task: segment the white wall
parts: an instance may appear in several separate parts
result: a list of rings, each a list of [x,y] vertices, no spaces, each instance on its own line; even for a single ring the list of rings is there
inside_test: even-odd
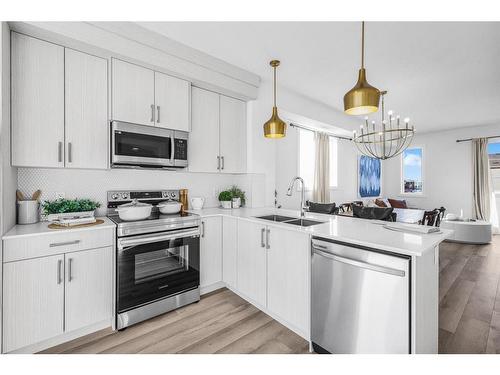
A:
[[[266,205],[270,206],[274,205],[274,189],[278,190],[280,204],[286,207],[292,204],[282,199],[287,189],[283,188],[298,171],[292,167],[297,166],[297,154],[298,150],[294,149],[294,131],[292,127],[287,127],[287,137],[280,139],[266,139],[263,134],[263,124],[271,117],[272,103],[272,82],[268,80],[263,80],[259,89],[258,99],[249,103],[248,110],[248,137],[249,141],[248,154],[248,164],[250,172],[262,173],[266,174],[265,199]],[[280,113],[291,113],[326,124],[351,129],[357,126],[357,121],[342,113],[332,108],[286,89],[278,86],[278,95],[277,105]],[[342,172],[348,175],[339,191],[339,200],[349,200],[353,180],[355,194],[356,163],[352,161],[350,143],[344,148],[343,141],[339,141],[339,155],[344,152],[350,157],[339,159],[339,168],[342,164]],[[294,208],[299,205],[293,204]]]
[[[262,194],[264,176],[255,174],[238,175],[224,174],[194,173],[157,170],[158,171],[131,169],[94,170],[61,169],[19,168],[18,173],[18,186],[23,193],[29,195],[38,189],[42,190],[42,200],[51,200],[56,198],[56,193],[65,193],[66,198],[88,198],[100,201],[101,207],[97,212],[104,216],[106,208],[106,192],[112,190],[137,190],[174,189],[187,188],[189,197],[200,196],[205,198],[205,207],[215,207],[219,206],[218,197],[218,192],[235,184],[239,186],[247,193],[247,206],[252,207],[263,206]]]
[[[498,135],[500,131],[500,125],[484,125],[431,133],[417,134],[411,145],[424,147],[424,192],[422,197],[404,197],[411,206],[429,209],[444,206],[449,213],[459,213],[462,208],[466,217],[472,217],[472,165],[471,142],[456,143],[457,139]],[[402,197],[400,193],[400,184],[401,172],[400,168],[401,158],[397,157],[383,162],[384,166],[384,175],[383,179],[385,195],[389,197]]]

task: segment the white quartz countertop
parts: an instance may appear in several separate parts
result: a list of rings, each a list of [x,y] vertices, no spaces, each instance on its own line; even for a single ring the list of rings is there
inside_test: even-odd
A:
[[[96,218],[104,220],[104,223],[97,225],[90,226],[77,228],[59,229],[50,229],[48,226],[49,222],[45,221],[32,224],[20,225],[16,225],[10,230],[2,237],[3,240],[7,240],[18,237],[51,234],[71,231],[73,232],[80,231],[84,231],[99,230],[104,229],[115,228],[116,226],[111,220],[106,217],[98,217]]]
[[[259,216],[275,214],[294,217],[300,216],[298,211],[284,209],[266,208],[243,208],[235,209],[207,208],[200,210],[190,210],[190,212],[200,215],[201,217],[220,216],[234,217],[259,222],[264,225],[281,227],[303,232],[315,236],[378,249],[411,256],[419,256],[432,249],[441,242],[452,235],[453,231],[444,229],[439,232],[430,234],[423,234],[408,232],[402,232],[390,230],[383,227],[387,222],[355,218],[342,216],[307,213],[305,217],[325,223],[304,227],[255,218]]]

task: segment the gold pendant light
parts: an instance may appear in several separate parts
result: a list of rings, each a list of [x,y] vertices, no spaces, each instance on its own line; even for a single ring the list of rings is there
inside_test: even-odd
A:
[[[344,95],[344,112],[350,115],[363,115],[378,111],[380,96],[380,91],[368,83],[366,79],[366,73],[364,67],[364,22],[362,22],[362,42],[361,65],[359,72],[358,80],[355,86]]]
[[[272,60],[270,63],[274,70],[273,74],[274,76],[273,90],[274,98],[274,103],[271,118],[263,125],[264,131],[264,136],[267,138],[280,138],[285,137],[286,133],[286,123],[279,118],[276,103],[276,69],[280,64],[280,60]]]

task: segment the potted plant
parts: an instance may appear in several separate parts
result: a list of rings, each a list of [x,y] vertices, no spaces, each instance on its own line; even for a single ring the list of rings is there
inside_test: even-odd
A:
[[[223,209],[224,208],[231,208],[232,200],[232,195],[230,191],[221,191],[218,198],[221,203]]]
[[[245,205],[245,192],[235,185],[233,185],[229,191],[231,193],[232,197],[232,208],[238,208]]]
[[[96,208],[100,207],[100,203],[89,199],[65,199],[61,198],[53,201],[44,201],[42,204],[42,210],[44,215],[46,215],[48,220],[51,221],[69,217],[88,217],[93,216]]]

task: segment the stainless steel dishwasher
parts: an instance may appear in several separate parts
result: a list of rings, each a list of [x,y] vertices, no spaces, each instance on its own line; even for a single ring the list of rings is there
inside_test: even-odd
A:
[[[377,250],[313,237],[312,244],[312,297],[311,316],[313,349],[319,353],[336,353],[340,354],[357,353],[410,353],[410,258],[403,256],[381,252]]]

